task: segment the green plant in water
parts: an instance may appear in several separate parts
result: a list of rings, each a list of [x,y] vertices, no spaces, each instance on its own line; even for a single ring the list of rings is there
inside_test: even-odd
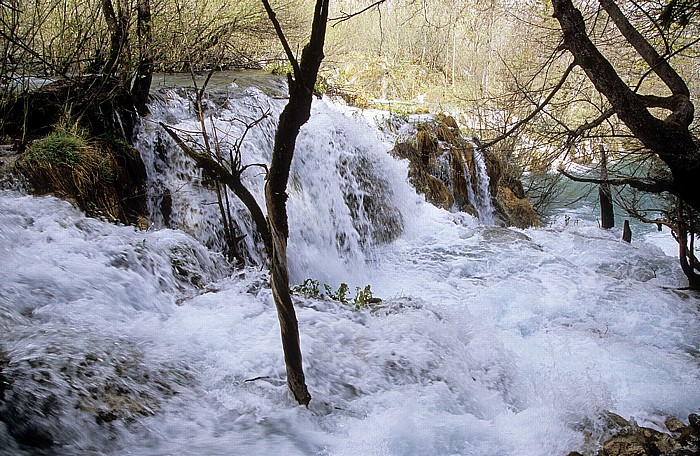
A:
[[[348,295],[350,289],[346,283],[341,283],[335,292],[328,284],[322,284],[326,294],[320,292],[319,281],[311,279],[307,279],[301,284],[291,288],[291,292],[302,294],[306,297],[319,299],[326,298],[346,304],[353,303],[356,310],[369,308],[371,304],[375,304],[381,302],[380,298],[374,297],[370,285],[366,285],[364,288],[358,287],[355,288],[355,296],[351,301]]]
[[[346,283],[341,283],[339,287],[336,292],[333,292],[329,285],[323,284],[327,294],[330,299],[338,301],[345,304],[348,303],[347,292],[348,294],[349,288]]]
[[[371,303],[378,303],[377,298],[374,298],[371,290],[371,286],[368,284],[362,290],[359,286],[355,288],[356,294],[353,300],[356,309],[359,310],[363,308],[368,308]]]
[[[309,278],[305,280],[302,284],[292,287],[290,291],[294,293],[299,293],[303,294],[306,298],[319,298],[323,296],[320,291],[319,286],[318,280],[314,280]]]

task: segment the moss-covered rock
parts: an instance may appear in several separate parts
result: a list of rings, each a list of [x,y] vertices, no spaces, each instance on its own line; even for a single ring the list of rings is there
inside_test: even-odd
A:
[[[407,140],[397,143],[392,152],[395,156],[409,160],[409,180],[419,193],[424,194],[427,201],[439,207],[449,210],[457,210],[477,215],[477,203],[471,199],[479,192],[477,179],[471,177],[478,175],[475,159],[475,144],[463,136],[455,119],[449,116],[441,114],[436,116],[433,120],[416,125],[415,135]],[[488,151],[481,151],[489,180],[489,189],[493,205],[501,222],[506,225],[524,228],[539,225],[540,221],[530,202],[525,196],[522,184],[518,177],[507,171],[513,167],[506,166],[496,155]]]
[[[506,224],[512,226],[525,229],[526,228],[540,225],[540,221],[538,216],[528,198],[524,197],[518,197],[509,187],[499,186],[497,196],[495,200],[497,204],[497,210],[505,220]]]

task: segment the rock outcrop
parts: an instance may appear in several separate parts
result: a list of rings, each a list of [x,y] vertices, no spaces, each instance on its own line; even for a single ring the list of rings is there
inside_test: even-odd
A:
[[[409,160],[409,180],[420,193],[424,194],[427,201],[443,209],[464,211],[475,216],[483,216],[479,210],[486,204],[490,204],[495,212],[495,222],[503,225],[524,228],[540,225],[539,218],[524,192],[523,187],[518,177],[505,172],[506,168],[496,155],[487,150],[480,150],[475,140],[466,139],[456,122],[451,116],[439,115],[432,120],[416,124],[415,136],[397,143],[392,152],[395,156]],[[483,197],[480,179],[480,166],[484,166],[489,181],[487,195]]]
[[[668,432],[664,432],[646,427],[639,426],[633,419],[629,421],[613,413],[608,413],[606,417],[608,433],[613,435],[603,442],[602,447],[595,455],[600,456],[683,456],[700,455],[700,416],[696,414],[689,415],[687,425],[674,417],[668,417],[664,424]],[[578,452],[571,452],[568,456],[584,456]]]

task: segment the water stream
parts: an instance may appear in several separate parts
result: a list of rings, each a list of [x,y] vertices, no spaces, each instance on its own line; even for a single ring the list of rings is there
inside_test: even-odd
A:
[[[3,335],[0,345],[0,454],[121,454],[138,455],[171,454],[408,455],[431,454],[492,455],[562,455],[574,450],[594,452],[604,433],[602,415],[607,410],[658,428],[668,414],[683,418],[700,407],[700,299],[693,293],[676,289],[686,284],[674,258],[641,237],[631,244],[619,241],[619,230],[603,231],[583,217],[574,225],[563,211],[545,228],[520,230],[491,226],[480,210],[480,218],[433,208],[407,184],[407,164],[388,155],[392,145],[368,120],[326,100],[315,100],[311,121],[301,129],[289,190],[289,261],[294,284],[312,277],[335,288],[341,281],[357,287],[370,284],[383,303],[362,311],[338,302],[295,295],[307,378],[313,399],[308,409],[296,405],[286,388],[277,319],[257,240],[245,210],[236,203],[236,216],[249,264],[234,271],[220,253],[220,217],[210,184],[162,133],[158,121],[192,133],[199,128],[189,100],[181,90],[160,90],[139,133],[137,145],[148,165],[151,227],[144,231],[87,218],[68,203],[51,197],[30,197],[16,191],[0,190],[0,325]],[[243,124],[269,111],[270,115],[247,135],[241,151],[246,164],[269,163],[273,131],[284,101],[255,88],[232,87],[207,101],[207,121],[227,148],[243,133]],[[243,176],[261,205],[264,175],[253,166]]]

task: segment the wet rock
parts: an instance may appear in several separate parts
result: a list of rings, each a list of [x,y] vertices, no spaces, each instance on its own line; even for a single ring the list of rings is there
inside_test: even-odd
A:
[[[633,420],[627,420],[611,411],[604,416],[610,437],[602,443],[602,448],[598,451],[597,456],[645,456],[650,455],[679,456],[700,455],[700,433],[692,426],[693,418],[697,424],[697,415],[690,415],[689,420],[692,424],[686,425],[680,420],[674,417],[668,417],[665,421],[665,426],[672,434],[645,427],[638,426]],[[572,452],[569,456],[580,453]]]
[[[689,422],[689,423],[692,428],[696,433],[700,433],[700,415],[696,414],[692,414],[688,416]]]
[[[475,156],[475,140],[466,139],[462,134],[455,120],[451,116],[439,115],[432,120],[418,124],[416,128],[415,136],[397,144],[392,151],[392,155],[409,160],[409,180],[419,193],[424,194],[427,201],[436,206],[449,210],[457,210],[477,216],[478,201],[481,197],[479,193],[478,171]],[[529,199],[525,197],[521,182],[497,156],[488,150],[481,151],[486,172],[489,177],[489,198],[502,224],[524,228],[539,225],[540,221]]]
[[[123,426],[135,426],[137,418],[157,414],[163,403],[178,394],[181,389],[189,387],[193,380],[185,366],[149,359],[133,344],[122,340],[92,340],[90,344],[92,351],[82,354],[75,350],[83,347],[70,347],[75,334],[56,334],[52,336],[60,342],[37,345],[20,343],[8,350],[9,354],[1,367],[5,388],[0,404],[0,422],[4,423],[8,434],[21,445],[37,448],[50,448],[63,446],[110,445],[117,430],[109,424],[119,420]]]
[[[674,417],[668,417],[665,421],[665,425],[668,430],[672,433],[679,433],[683,431],[686,427],[680,420]]]

